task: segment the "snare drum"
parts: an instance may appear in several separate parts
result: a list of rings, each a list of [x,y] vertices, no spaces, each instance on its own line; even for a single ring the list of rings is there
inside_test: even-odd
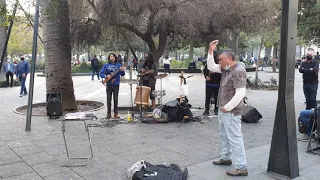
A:
[[[149,99],[151,91],[151,88],[146,86],[137,86],[136,88],[137,92],[136,90],[135,104],[140,105],[148,105],[149,103]],[[141,96],[142,94],[142,98],[141,100]]]
[[[165,90],[161,91],[159,90],[155,90],[152,92],[155,97],[161,97],[166,95],[166,91]]]

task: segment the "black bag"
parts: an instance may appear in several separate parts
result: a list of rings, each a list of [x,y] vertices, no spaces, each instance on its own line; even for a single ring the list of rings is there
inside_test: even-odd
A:
[[[251,106],[246,106],[243,108],[242,121],[249,123],[257,123],[262,117],[262,116],[258,111],[257,109]]]
[[[141,170],[136,172],[135,173],[132,178],[132,180],[187,180],[188,172],[187,168],[185,168],[183,172],[181,170],[179,166],[175,164],[171,164],[170,166],[160,165],[153,165],[147,162],[145,162],[146,168],[141,168]]]
[[[170,101],[163,106],[162,112],[163,112],[167,114],[168,122],[181,122],[184,118],[184,116],[188,116],[190,119],[193,118],[193,115],[190,109],[191,105],[189,104],[187,99],[183,102],[180,104],[178,100],[178,99]]]

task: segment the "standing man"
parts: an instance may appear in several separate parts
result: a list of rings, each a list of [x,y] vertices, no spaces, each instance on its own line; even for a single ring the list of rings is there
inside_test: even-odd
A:
[[[213,165],[231,165],[232,163],[231,157],[232,153],[235,155],[235,169],[230,171],[225,172],[230,176],[246,176],[248,175],[243,136],[241,129],[241,117],[243,110],[244,105],[243,98],[245,97],[246,87],[246,82],[247,78],[245,69],[241,65],[237,63],[235,55],[232,51],[225,51],[220,54],[219,59],[219,64],[216,64],[213,55],[213,51],[216,50],[219,41],[215,40],[216,41],[211,42],[209,48],[207,64],[209,70],[213,72],[222,73],[219,93],[218,98],[219,114],[218,114],[220,137],[222,146],[221,151],[221,158],[213,161]]]
[[[263,63],[261,71],[264,71],[264,67],[265,69],[267,65],[269,59],[267,55],[266,54],[263,60]]]
[[[124,70],[126,70],[120,65],[122,64],[117,63],[117,58],[115,54],[111,53],[108,58],[108,64],[105,64],[102,69],[100,73],[100,77],[102,78],[111,79],[106,83],[107,103],[107,119],[111,118],[111,103],[112,97],[113,95],[114,105],[114,118],[118,119],[120,118],[118,114],[118,99],[120,80],[120,76],[124,76],[125,74]]]
[[[11,79],[10,83],[11,81],[10,87],[13,87],[13,76],[15,72],[15,68],[14,65],[11,60],[7,60],[7,62],[4,66],[3,69],[6,76],[6,86],[9,87],[9,76]]]
[[[303,74],[303,87],[304,93],[306,100],[306,110],[309,110],[317,106],[316,97],[317,97],[318,83],[319,83],[318,79],[319,63],[317,60],[313,59],[314,52],[311,50],[307,52],[307,60],[302,62],[299,69],[299,72]]]
[[[147,86],[151,88],[150,98],[152,103],[152,105],[153,111],[156,107],[156,104],[155,97],[153,93],[153,92],[155,89],[156,82],[155,75],[154,71],[155,67],[153,55],[150,53],[149,53],[146,58],[145,62],[142,68],[140,69],[141,73],[142,82],[142,86]]]
[[[100,80],[99,75],[99,62],[96,55],[95,54],[93,59],[91,59],[92,74],[92,80],[94,80],[94,74],[95,76],[95,72],[98,78],[98,80]]]
[[[169,74],[171,74],[170,71],[170,60],[168,55],[167,54],[163,60],[164,70],[165,75],[168,71]]]
[[[215,106],[214,113],[216,115],[218,115],[218,103],[217,105],[218,100],[218,96],[221,78],[221,73],[216,73],[212,72],[207,69],[207,65],[206,63],[204,70],[204,74],[206,81],[206,93],[205,106],[205,110],[203,114],[208,116],[209,114],[210,107],[211,97],[214,96],[214,102]],[[216,64],[218,64],[218,54],[215,50],[214,55],[215,56],[214,59]]]
[[[21,57],[20,60],[21,60],[18,64],[16,68],[16,74],[17,80],[19,80],[21,85],[20,96],[21,97],[23,96],[21,95],[26,95],[28,94],[26,88],[25,82],[26,82],[27,75],[29,72],[29,65],[27,61],[26,62],[24,57]]]

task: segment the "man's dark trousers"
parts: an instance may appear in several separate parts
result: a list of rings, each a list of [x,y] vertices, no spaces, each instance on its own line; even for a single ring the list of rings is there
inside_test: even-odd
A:
[[[205,110],[210,110],[210,103],[212,95],[214,96],[214,100],[215,108],[219,108],[217,106],[217,102],[219,90],[219,86],[214,87],[210,86],[207,85],[206,88],[206,95],[205,106]]]
[[[11,82],[10,87],[13,87],[13,73],[9,71],[9,72],[6,73],[6,86],[9,87],[9,76],[11,78]]]
[[[303,88],[306,100],[306,109],[309,110],[317,106],[317,102],[316,100],[318,87],[318,83],[314,84],[303,84]]]

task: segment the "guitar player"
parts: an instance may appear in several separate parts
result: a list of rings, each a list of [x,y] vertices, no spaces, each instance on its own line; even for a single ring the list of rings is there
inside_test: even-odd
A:
[[[111,100],[113,95],[114,105],[114,118],[119,120],[120,116],[118,114],[118,99],[120,80],[120,76],[124,76],[125,74],[124,68],[121,64],[117,62],[117,58],[115,54],[111,53],[108,57],[108,64],[105,64],[102,69],[100,73],[100,77],[107,79],[102,83],[106,84],[107,102],[107,119],[111,118]]]
[[[150,98],[152,103],[152,109],[154,110],[156,107],[155,95],[154,97],[153,93],[154,89],[155,91],[156,79],[154,78],[156,74],[154,72],[155,67],[153,55],[150,53],[148,53],[146,57],[146,59],[141,69],[140,70],[141,72],[142,86],[146,86],[151,88]]]

